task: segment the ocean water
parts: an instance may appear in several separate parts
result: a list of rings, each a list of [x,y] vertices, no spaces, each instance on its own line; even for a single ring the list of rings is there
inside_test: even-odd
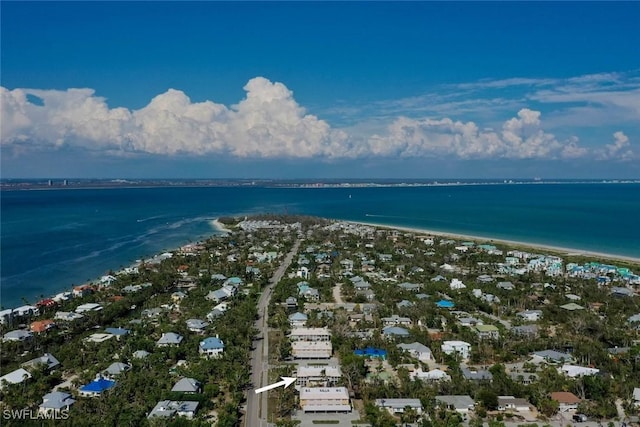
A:
[[[211,221],[221,215],[264,213],[308,214],[332,218],[428,229],[558,246],[640,258],[640,184],[519,184],[515,185],[477,185],[408,187],[312,188],[202,187],[67,189],[1,192],[0,265],[0,304],[5,307],[17,306],[55,293],[131,264],[139,259],[216,233]]]

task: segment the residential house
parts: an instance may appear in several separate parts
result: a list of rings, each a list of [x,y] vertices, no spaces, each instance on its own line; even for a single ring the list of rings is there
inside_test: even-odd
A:
[[[451,280],[450,285],[450,289],[453,290],[458,290],[465,289],[466,287],[466,285],[460,280],[456,278],[455,278]]]
[[[389,326],[382,329],[382,335],[388,338],[399,338],[408,337],[409,335],[409,331],[404,328],[395,326]]]
[[[143,359],[152,353],[150,353],[144,350],[136,350],[132,355],[133,358],[138,359]]]
[[[387,326],[396,326],[401,325],[406,326],[410,326],[412,323],[411,319],[407,317],[401,317],[395,314],[389,317],[385,317],[381,319],[384,325]]]
[[[445,308],[450,309],[454,307],[455,307],[455,303],[452,301],[443,299],[435,303],[438,308]]]
[[[131,365],[119,362],[114,362],[102,372],[103,376],[106,378],[110,378],[112,379],[123,373],[128,371],[131,369]]]
[[[500,337],[499,330],[496,326],[492,325],[476,325],[475,327],[477,334],[480,339],[497,339]]]
[[[468,358],[470,354],[471,344],[463,341],[458,341],[452,340],[454,341],[443,341],[441,348],[442,352],[450,355],[454,354],[458,354],[461,358],[466,359]]]
[[[571,392],[562,391],[560,392],[552,392],[550,396],[551,400],[557,401],[559,404],[559,412],[565,412],[575,410],[577,411],[578,405],[581,401],[581,399]]]
[[[636,408],[640,407],[640,387],[635,387],[633,390],[632,396],[632,400],[634,405]]]
[[[303,313],[298,312],[291,314],[289,317],[289,322],[292,328],[296,328],[303,327],[305,326],[307,321],[308,321],[308,316]]]
[[[410,283],[406,282],[404,282],[397,285],[400,289],[407,291],[416,292],[420,290],[422,286],[419,284]]]
[[[351,412],[351,406],[348,392],[345,387],[305,387],[300,389],[300,395],[299,402],[304,413],[309,413],[318,412],[327,413],[331,412],[336,413],[347,413]]]
[[[403,300],[399,302],[396,305],[397,308],[400,309],[413,307],[415,304],[412,302],[407,300]]]
[[[155,407],[151,411],[147,417],[149,419],[157,418],[168,419],[177,416],[184,417],[188,419],[193,419],[197,411],[199,405],[199,401],[177,401],[165,400],[157,403]]]
[[[19,384],[23,382],[32,377],[32,376],[28,371],[23,368],[18,369],[13,371],[1,377],[0,378],[0,390],[3,388],[5,384]]]
[[[538,327],[539,326],[530,324],[530,325],[513,326],[511,329],[512,334],[519,336],[528,337],[536,337],[538,334]]]
[[[225,346],[222,340],[217,336],[215,337],[209,337],[200,342],[199,347],[199,353],[203,356],[210,358],[217,358],[221,356],[224,351]]]
[[[87,312],[95,312],[100,311],[104,308],[100,305],[102,304],[94,303],[88,303],[78,306],[75,310],[75,312],[79,314]]]
[[[432,360],[432,353],[430,349],[426,346],[418,342],[412,342],[414,343],[406,344],[403,343],[396,346],[419,360],[423,362],[427,362]]]
[[[3,340],[6,341],[15,341],[22,342],[30,340],[33,338],[33,334],[31,331],[21,330],[15,330],[7,333],[3,336]]]
[[[446,372],[439,369],[434,369],[427,372],[423,372],[422,369],[419,369],[414,371],[409,374],[414,380],[419,380],[429,382],[446,381],[450,381],[451,378]]]
[[[573,357],[569,354],[560,352],[553,350],[545,350],[532,353],[533,363],[539,363],[543,361],[549,363],[556,364],[573,361]]]
[[[53,355],[49,353],[45,353],[43,356],[35,358],[21,364],[21,367],[28,369],[37,368],[41,366],[48,370],[52,370],[58,367],[60,363]]]
[[[496,286],[499,290],[500,289],[508,291],[511,291],[515,289],[515,285],[512,282],[508,281],[501,281],[496,284]]]
[[[474,409],[475,401],[468,395],[441,395],[435,397],[436,405],[444,407],[447,409],[453,410],[461,414],[467,414]]]
[[[498,396],[498,410],[505,411],[510,411],[521,412],[530,411],[533,406],[525,399],[520,398],[516,398],[513,396]]]
[[[189,331],[194,332],[200,334],[204,334],[205,330],[209,325],[209,323],[204,321],[200,319],[188,319],[186,322],[187,327]]]
[[[54,317],[55,320],[64,321],[69,321],[67,322],[78,320],[84,318],[84,316],[80,314],[73,312],[67,312],[57,311]]]
[[[526,321],[535,322],[541,319],[543,314],[544,313],[540,310],[525,310],[527,311],[518,312],[516,315]]]
[[[79,388],[80,396],[87,397],[98,397],[108,390],[115,386],[116,382],[112,380],[101,377],[103,376],[98,375],[95,380]]]
[[[178,346],[182,342],[183,338],[180,334],[169,332],[167,333],[163,333],[160,339],[156,343],[157,347]]]
[[[80,285],[82,286],[78,286],[74,287],[72,292],[73,296],[73,297],[80,298],[88,295],[92,293],[93,292],[93,288],[89,285]]]
[[[585,376],[589,376],[598,374],[601,370],[594,368],[586,367],[574,365],[564,364],[559,370],[567,376],[572,378]]]
[[[572,303],[564,304],[559,307],[568,311],[573,311],[582,310],[585,308],[573,302]]]
[[[40,414],[46,414],[57,413],[64,410],[68,411],[73,404],[75,403],[75,399],[72,398],[71,394],[63,392],[57,391],[52,392],[48,393],[43,396],[43,402],[39,405],[38,412]]]
[[[537,375],[533,373],[519,372],[511,372],[509,375],[512,380],[513,381],[523,385],[529,385],[537,381],[538,377]]]
[[[112,335],[115,336],[117,340],[129,334],[130,330],[122,328],[123,327],[120,327],[116,328],[106,328],[104,332]]]
[[[376,399],[375,402],[376,407],[388,411],[390,415],[395,415],[404,413],[408,408],[415,411],[417,415],[422,415],[423,409],[420,399],[406,398],[384,398],[382,399]]]
[[[465,379],[470,381],[479,382],[491,382],[493,379],[493,375],[488,370],[480,369],[471,369],[464,367],[466,368],[462,368],[462,374]]]
[[[180,380],[173,386],[171,390],[172,392],[191,393],[196,394],[201,393],[202,387],[200,382],[192,378],[187,377]]]
[[[298,303],[297,305],[297,300],[295,297],[291,296],[286,299],[285,304],[287,308],[288,311],[292,311],[297,309]]]

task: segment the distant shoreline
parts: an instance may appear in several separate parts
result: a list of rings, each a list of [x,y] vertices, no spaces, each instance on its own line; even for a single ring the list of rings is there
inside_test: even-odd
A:
[[[429,235],[459,239],[478,241],[484,241],[492,243],[500,243],[512,246],[536,250],[548,250],[566,256],[580,256],[598,258],[610,260],[617,260],[635,263],[640,263],[640,258],[578,249],[542,244],[518,241],[481,236],[464,234],[426,229],[417,227],[397,226],[372,222],[344,220],[343,222],[360,225],[364,225],[387,229],[396,230]]]

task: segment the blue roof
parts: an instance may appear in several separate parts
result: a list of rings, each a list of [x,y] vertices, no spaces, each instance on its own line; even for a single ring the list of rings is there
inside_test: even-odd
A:
[[[445,300],[441,300],[437,302],[436,305],[441,308],[451,308],[455,306],[455,303],[451,301]]]
[[[109,334],[121,336],[130,333],[130,331],[126,329],[122,328],[106,328],[105,331],[107,333],[111,333]]]
[[[368,347],[364,349],[358,349],[354,350],[354,354],[358,356],[375,357],[386,357],[387,353],[387,351],[383,349],[379,349],[371,347]]]
[[[100,393],[112,387],[117,383],[115,381],[102,378],[99,379],[95,380],[88,384],[81,387],[79,391],[94,392]]]
[[[200,348],[204,350],[215,349],[224,349],[224,343],[219,338],[213,337],[209,337],[200,342]]]

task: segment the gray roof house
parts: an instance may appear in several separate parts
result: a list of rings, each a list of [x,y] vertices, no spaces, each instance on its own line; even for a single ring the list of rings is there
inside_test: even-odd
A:
[[[160,347],[175,345],[179,345],[183,339],[181,335],[171,332],[167,333],[163,333],[161,337],[156,343],[157,346]]]
[[[114,377],[123,373],[131,369],[131,365],[119,362],[114,362],[102,372],[105,377]]]
[[[186,322],[187,327],[190,331],[198,333],[204,333],[205,330],[208,325],[209,327],[209,323],[204,321],[200,319],[188,319]]]
[[[430,349],[426,346],[418,342],[412,342],[414,343],[406,344],[403,343],[396,346],[401,349],[422,361],[427,361],[432,359],[432,353]]]
[[[462,373],[464,378],[471,381],[485,381],[489,382],[493,380],[493,375],[487,370],[472,370],[468,368],[463,368]]]
[[[406,398],[385,398],[381,399],[375,399],[375,405],[379,408],[387,410],[391,414],[400,414],[404,412],[407,407],[415,410],[418,415],[422,414],[423,408],[420,399]]]
[[[138,350],[134,352],[132,356],[137,359],[143,359],[147,357],[147,356],[151,354],[145,350]]]
[[[475,401],[468,395],[441,395],[435,397],[436,403],[449,409],[452,409],[460,413],[465,414],[474,409]]]
[[[50,353],[46,353],[42,356],[25,362],[21,365],[24,368],[34,368],[40,365],[45,366],[49,370],[53,369],[59,366],[60,362],[52,355]]]
[[[409,332],[405,329],[400,327],[394,326],[390,326],[382,329],[382,334],[386,337],[407,337],[409,336]]]
[[[149,419],[158,417],[159,418],[171,418],[175,416],[182,416],[191,419],[194,417],[200,402],[194,401],[175,401],[165,400],[160,402],[152,409],[147,418]]]
[[[38,413],[47,413],[61,410],[65,409],[68,410],[75,402],[71,395],[67,393],[58,391],[54,391],[46,394],[43,397],[43,402],[39,406]]]
[[[0,389],[4,388],[4,383],[14,384],[18,384],[32,377],[30,373],[22,368],[13,371],[1,377],[0,378]]]
[[[573,360],[573,358],[570,354],[566,353],[559,352],[554,350],[545,350],[541,351],[533,352],[532,356],[535,358],[542,359],[547,362],[552,363],[556,363],[569,362]]]
[[[182,378],[173,386],[171,390],[172,392],[193,393],[201,393],[201,383],[193,378]]]
[[[32,332],[24,330],[15,330],[7,333],[3,336],[3,340],[6,341],[25,341],[31,339],[33,336]]]

